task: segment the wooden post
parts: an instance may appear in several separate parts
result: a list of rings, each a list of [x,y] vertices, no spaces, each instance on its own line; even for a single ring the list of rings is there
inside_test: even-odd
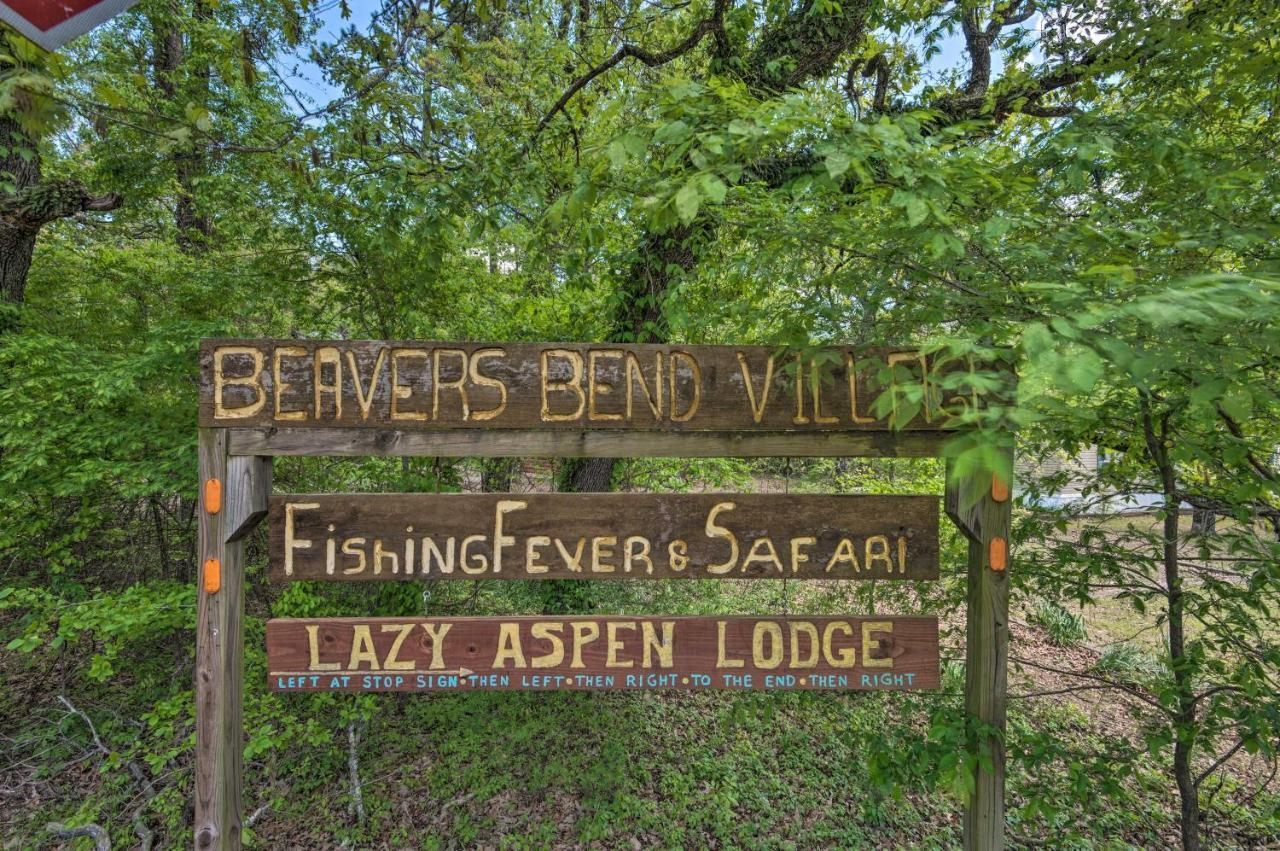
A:
[[[198,435],[200,512],[197,574],[198,606],[196,677],[195,847],[199,849],[240,849],[241,843],[243,624],[243,538],[266,513],[271,477],[271,459],[251,456],[228,456],[228,430],[201,428]]]
[[[958,478],[948,462],[945,500],[947,513],[969,539],[967,603],[965,704],[967,714],[999,732],[981,740],[973,793],[964,814],[964,849],[976,850],[1003,849],[1005,818],[1004,809],[1005,751],[1003,740],[1006,720],[1008,634],[1008,578],[1011,513],[1010,484],[1002,474]],[[1009,456],[1005,468],[1011,472],[1012,464]]]

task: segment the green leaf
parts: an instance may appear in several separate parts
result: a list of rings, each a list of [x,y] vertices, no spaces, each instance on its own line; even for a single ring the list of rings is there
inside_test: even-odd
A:
[[[726,196],[728,187],[721,179],[714,175],[710,174],[704,174],[701,180],[701,187],[702,191],[708,199],[714,203],[722,203]]]
[[[843,151],[839,150],[835,150],[828,154],[825,160],[825,165],[829,176],[833,179],[837,179],[847,171],[851,162],[849,155]]]
[[[1065,375],[1072,389],[1082,392],[1087,392],[1091,390],[1100,378],[1104,370],[1104,364],[1102,360],[1096,353],[1089,349],[1080,349],[1066,360]]]
[[[685,140],[691,135],[692,131],[688,124],[678,119],[661,126],[654,136],[654,140],[660,143],[669,144],[679,143]]]
[[[1219,403],[1225,413],[1238,423],[1248,420],[1251,416],[1253,411],[1253,399],[1247,388],[1234,388],[1222,397]]]
[[[907,196],[905,208],[907,213],[908,224],[913,227],[919,225],[927,218],[929,211],[926,201],[918,195],[912,194]]]
[[[683,224],[690,224],[697,215],[701,202],[702,196],[695,180],[685,183],[677,193],[674,200],[676,212]]]

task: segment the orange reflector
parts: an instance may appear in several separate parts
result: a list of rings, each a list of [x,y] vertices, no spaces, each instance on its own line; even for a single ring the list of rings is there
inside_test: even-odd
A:
[[[209,594],[217,593],[220,589],[221,583],[221,569],[220,560],[216,558],[209,558],[204,562],[203,569],[203,587],[205,592]]]
[[[206,512],[211,515],[215,515],[219,513],[221,507],[222,495],[222,488],[220,480],[216,478],[211,478],[205,481],[204,490],[204,507]]]
[[[1002,480],[998,475],[994,475],[992,480],[991,491],[991,497],[994,502],[1005,502],[1009,497],[1009,489],[1007,483]]]
[[[995,537],[991,539],[989,547],[989,559],[991,569],[995,571],[1004,571],[1007,567],[1007,543],[1005,539],[1001,537]]]

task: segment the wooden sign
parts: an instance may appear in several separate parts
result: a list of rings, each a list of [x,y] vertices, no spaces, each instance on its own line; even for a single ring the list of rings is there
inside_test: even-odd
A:
[[[274,581],[319,580],[346,581],[462,579],[814,578],[923,580],[938,578],[938,498],[926,496],[863,496],[719,494],[528,494],[391,494],[273,495],[270,500],[270,578]]]
[[[272,691],[398,691],[671,689],[694,690],[907,690],[937,687],[939,680],[938,623],[933,617],[603,617],[547,616],[492,618],[392,618],[272,619],[267,624],[268,676]]]
[[[687,431],[883,431],[895,428],[938,431],[979,402],[974,393],[943,389],[938,377],[971,367],[961,359],[937,360],[913,350],[835,348],[808,355],[747,346],[432,343],[428,342],[207,340],[201,342],[200,425],[208,427],[364,427],[399,430],[504,429]],[[885,394],[891,406],[876,407],[877,398]]]

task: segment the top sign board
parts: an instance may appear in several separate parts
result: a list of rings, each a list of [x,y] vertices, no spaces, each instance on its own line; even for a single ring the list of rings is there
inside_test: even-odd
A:
[[[972,392],[942,388],[937,376],[970,369],[968,362],[954,358],[942,361],[915,350],[835,348],[804,355],[764,347],[535,343],[459,343],[291,340],[204,340],[201,345],[200,425],[208,427],[348,427],[405,430],[487,429],[670,431],[797,431],[820,432],[948,429],[980,400]],[[894,408],[875,404],[886,391],[889,399],[904,398],[896,423]],[[923,386],[924,404],[908,404],[911,392],[918,400]]]
[[[138,0],[4,0],[0,5],[0,18],[24,36],[44,49],[51,51],[122,12],[135,4]]]

